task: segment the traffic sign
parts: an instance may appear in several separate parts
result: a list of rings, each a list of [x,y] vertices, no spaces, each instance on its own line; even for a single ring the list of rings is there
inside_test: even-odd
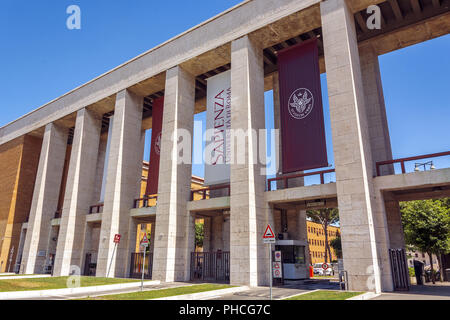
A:
[[[276,278],[282,278],[282,264],[279,262],[273,262],[273,277]]]
[[[323,270],[327,270],[329,267],[327,263],[326,263],[322,264],[322,266]]]
[[[114,243],[119,244],[120,243],[121,235],[120,234],[116,234],[114,238]]]
[[[275,261],[277,262],[281,262],[281,251],[275,251]]]
[[[144,233],[144,235],[142,239],[140,244],[144,247],[148,247],[149,243],[148,238],[146,233]]]
[[[275,234],[272,229],[270,225],[267,225],[267,227],[264,233],[263,238],[263,242],[266,243],[276,243]]]

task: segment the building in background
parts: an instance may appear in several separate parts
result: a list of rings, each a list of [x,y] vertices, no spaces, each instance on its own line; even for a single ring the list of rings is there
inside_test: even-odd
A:
[[[310,221],[307,221],[307,230],[309,250],[310,260],[310,264],[321,263],[325,263],[325,236],[323,228],[321,224]],[[328,226],[328,242],[334,239],[340,232],[340,228],[333,226]],[[335,261],[337,261],[338,258],[332,247],[330,245],[331,256],[332,257],[328,259],[328,263]]]

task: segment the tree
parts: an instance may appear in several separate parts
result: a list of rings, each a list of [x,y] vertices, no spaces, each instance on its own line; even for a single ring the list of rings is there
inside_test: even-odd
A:
[[[338,233],[336,238],[332,239],[330,242],[330,246],[332,247],[336,254],[338,258],[338,259],[342,259],[342,248],[341,235]]]
[[[311,219],[311,221],[321,224],[324,231],[325,237],[325,263],[328,263],[328,256],[331,260],[332,254],[331,256],[331,251],[328,239],[328,225],[335,224],[339,222],[339,212],[337,208],[325,208],[323,209],[315,210],[311,210],[307,211],[307,217]]]
[[[411,245],[423,252],[428,254],[430,260],[430,264],[433,282],[435,281],[434,276],[434,269],[432,255],[435,254],[439,257],[443,254],[450,252],[450,208],[448,198],[441,200],[425,200],[405,202],[400,203],[401,212],[406,244]],[[439,258],[439,262],[441,269],[441,277],[442,275],[442,266]]]
[[[200,222],[199,222],[195,224],[195,246],[198,247],[203,247],[204,233],[204,224]]]

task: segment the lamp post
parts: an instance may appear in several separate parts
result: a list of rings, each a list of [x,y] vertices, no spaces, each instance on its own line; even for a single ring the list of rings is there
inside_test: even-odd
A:
[[[434,170],[435,168],[433,161],[427,161],[429,162],[419,163],[415,163],[415,167],[414,171],[416,171],[416,172],[420,171],[420,167],[423,167],[423,171],[426,171],[428,165],[430,168],[430,170]]]

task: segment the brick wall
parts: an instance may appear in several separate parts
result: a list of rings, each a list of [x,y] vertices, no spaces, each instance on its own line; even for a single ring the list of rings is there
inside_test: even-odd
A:
[[[9,253],[12,247],[14,247],[13,263],[14,263],[18,249],[22,224],[27,221],[32,199],[42,140],[42,138],[26,135],[0,146],[0,249],[0,272],[7,270],[9,259]]]

